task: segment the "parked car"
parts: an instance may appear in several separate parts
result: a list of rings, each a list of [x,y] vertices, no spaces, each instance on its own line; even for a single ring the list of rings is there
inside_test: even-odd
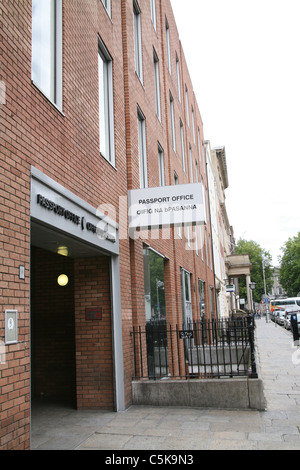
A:
[[[274,310],[274,315],[275,313],[274,320],[277,324],[282,325],[284,324],[285,313],[285,309],[276,309],[278,310]]]
[[[284,309],[274,309],[272,313],[271,311],[271,320],[275,322],[275,320],[278,324],[279,323],[278,319],[280,314],[284,313]]]
[[[291,316],[294,314],[298,315],[297,316],[298,329],[300,332],[300,307],[296,306],[292,306],[294,307],[286,307],[284,310],[285,314],[284,319],[284,327],[287,329],[291,329]]]
[[[285,315],[284,320],[284,325],[283,325],[285,329],[290,330],[291,328],[290,317],[291,319],[291,313],[287,312]]]

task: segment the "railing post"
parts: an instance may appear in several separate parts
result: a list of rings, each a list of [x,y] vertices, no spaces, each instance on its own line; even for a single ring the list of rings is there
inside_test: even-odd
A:
[[[258,378],[258,376],[256,368],[255,351],[254,332],[254,315],[249,315],[247,318],[248,323],[249,339],[250,344],[251,364],[251,371],[250,378]]]

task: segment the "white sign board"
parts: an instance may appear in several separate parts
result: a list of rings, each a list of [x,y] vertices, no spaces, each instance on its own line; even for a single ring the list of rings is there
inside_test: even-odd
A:
[[[204,192],[202,183],[196,183],[192,184],[188,184],[131,190],[128,192],[129,212],[129,229],[143,229],[176,226],[183,226],[201,224],[206,224],[206,212]]]

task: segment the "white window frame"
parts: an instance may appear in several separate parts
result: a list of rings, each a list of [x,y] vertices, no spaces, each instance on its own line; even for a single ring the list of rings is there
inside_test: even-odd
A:
[[[169,24],[167,18],[166,19],[165,27],[166,29],[166,37],[167,55],[167,60],[169,73],[171,74],[171,56],[170,39],[170,31]]]
[[[153,53],[154,71],[155,91],[155,93],[156,115],[161,122],[161,104],[160,89],[160,85],[159,64],[159,60],[157,55],[155,49],[153,49]]]
[[[156,21],[156,0],[150,0],[151,19],[155,32],[157,28]]]
[[[115,167],[115,152],[114,129],[114,115],[113,92],[113,63],[112,58],[102,41],[100,37],[98,39],[98,76],[99,98],[99,128],[100,150],[101,155],[110,163]]]
[[[179,224],[177,227],[177,234],[179,238],[182,238],[182,228]],[[179,184],[179,180],[178,176],[176,172],[174,172],[174,185],[178,185]]]
[[[197,184],[199,182],[198,167],[198,163],[196,159],[195,161],[195,165],[196,179]]]
[[[186,84],[185,89],[186,105],[186,106],[187,119],[188,127],[190,127],[189,112],[189,106],[188,93],[188,89]]]
[[[185,172],[186,171],[185,154],[184,137],[184,131],[183,124],[180,118],[180,130],[181,144],[182,162],[183,171]]]
[[[158,144],[158,156],[159,174],[159,182],[160,186],[165,186],[165,180],[164,161],[164,152],[160,144]]]
[[[202,156],[201,145],[200,130],[198,126],[198,140],[199,154],[199,158],[201,164]]]
[[[175,128],[175,124],[174,105],[174,100],[172,95],[170,91],[170,106],[171,124],[171,129],[172,143],[172,147],[175,153],[176,153],[176,141]]]
[[[146,123],[145,116],[138,106],[137,116],[138,126],[138,141],[139,155],[140,177],[140,188],[148,188],[147,162],[146,136]]]
[[[53,21],[49,25],[50,35],[48,39],[48,45],[50,41],[49,54],[42,47],[43,42],[40,37],[37,37],[38,33],[42,34],[48,29],[42,27],[42,19],[38,17],[35,21],[34,12],[35,6],[41,5],[40,0],[32,0],[32,60],[31,75],[33,84],[61,111],[63,107],[62,63],[62,0],[49,0],[51,3],[50,7],[51,11],[50,17],[48,16],[50,22]],[[48,57],[50,65],[49,71],[45,61]]]
[[[142,84],[143,82],[143,72],[142,49],[142,42],[141,19],[141,10],[137,1],[138,0],[133,0],[133,5],[134,27],[134,34],[135,56],[135,65],[136,73]]]
[[[179,59],[177,53],[176,54],[176,69],[177,79],[178,97],[180,104],[181,102],[181,94],[180,77],[180,68]]]
[[[195,128],[194,110],[193,105],[192,108],[192,121],[193,135],[193,139],[195,145],[196,143]]]
[[[111,18],[111,0],[101,0],[110,18]]]
[[[193,171],[193,161],[192,148],[190,144],[189,143],[189,148],[190,164],[191,177],[190,179],[191,181],[189,182],[193,183],[194,182]]]

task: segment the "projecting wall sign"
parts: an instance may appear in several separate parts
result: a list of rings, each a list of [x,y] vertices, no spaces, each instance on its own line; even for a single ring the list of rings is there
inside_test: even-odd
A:
[[[129,229],[158,228],[158,227],[206,224],[206,212],[204,192],[202,183],[196,183],[192,184],[167,186],[134,190],[128,191],[129,215]]]
[[[17,343],[18,341],[18,327],[17,322],[18,318],[18,314],[17,310],[6,310],[5,313],[5,342],[6,344],[10,344]]]

